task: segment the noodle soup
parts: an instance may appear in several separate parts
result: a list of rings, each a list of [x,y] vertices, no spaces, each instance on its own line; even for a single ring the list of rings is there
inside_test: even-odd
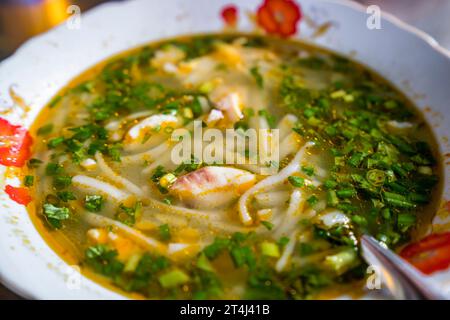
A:
[[[439,174],[432,135],[409,101],[379,76],[346,58],[292,41],[248,35],[209,35],[167,40],[132,51],[103,63],[82,75],[50,103],[35,123],[36,150],[28,165],[36,199],[32,217],[52,247],[70,263],[79,265],[84,273],[103,284],[139,298],[201,299],[300,299],[322,297],[325,293],[361,287],[367,267],[360,257],[359,236],[368,232],[394,250],[405,244],[428,222]],[[207,149],[208,141],[189,134],[197,128],[224,131],[232,129],[243,136],[252,130],[258,133],[257,140],[234,145],[215,146],[212,154],[222,153],[234,161],[207,161],[192,150],[181,164],[173,159],[181,143],[189,141]],[[275,147],[277,157],[262,162],[260,148]],[[181,130],[188,134],[175,136]]]

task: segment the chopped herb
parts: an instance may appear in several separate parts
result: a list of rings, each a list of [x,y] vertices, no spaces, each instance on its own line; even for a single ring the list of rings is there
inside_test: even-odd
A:
[[[318,203],[319,199],[314,195],[310,196],[307,200],[308,204],[312,207],[316,205]]]
[[[305,174],[309,176],[313,176],[315,171],[314,167],[308,166],[302,166],[302,170]]]
[[[46,135],[52,132],[53,128],[53,126],[52,122],[41,127],[37,130],[37,135]]]
[[[266,229],[270,231],[271,230],[272,230],[274,226],[273,223],[272,223],[268,221],[261,221],[261,223]]]
[[[412,214],[406,213],[399,213],[397,219],[397,223],[400,229],[404,231],[405,231],[409,228],[415,225],[416,221],[416,216]]]
[[[281,247],[279,248],[284,248],[289,242],[290,241],[288,237],[282,236],[284,237],[279,238],[279,241],[278,239],[277,244]]]
[[[336,195],[340,198],[344,199],[347,198],[352,198],[356,196],[357,194],[356,190],[354,189],[342,189],[344,190],[340,190],[336,191]]]
[[[93,212],[100,212],[102,208],[104,200],[102,195],[86,195],[85,197],[85,201],[84,206],[88,211]]]
[[[389,205],[393,207],[404,208],[408,209],[415,208],[416,206],[413,202],[409,201],[405,196],[398,194],[384,191],[383,194],[384,199]]]
[[[60,191],[56,193],[56,194],[59,199],[64,202],[67,202],[71,200],[76,200],[76,198],[73,192],[69,191]]]
[[[57,176],[53,177],[53,186],[58,190],[60,190],[66,188],[70,186],[72,182],[72,177],[65,175],[59,175],[61,176]]]
[[[165,288],[172,288],[186,283],[190,281],[190,277],[184,272],[178,269],[176,269],[164,274],[159,277],[159,281],[162,287]]]
[[[335,190],[328,190],[327,195],[327,202],[328,206],[332,207],[336,207],[339,203],[339,198],[338,200],[337,194]]]
[[[121,160],[121,154],[120,150],[122,149],[122,145],[120,144],[112,144],[108,149],[108,154],[111,158],[113,161],[120,162]]]
[[[127,225],[132,226],[135,224],[136,220],[139,216],[141,214],[142,204],[141,202],[136,202],[134,206],[132,207],[128,207],[122,204],[120,204],[118,212],[116,213],[115,218],[119,221]]]
[[[54,205],[49,203],[45,203],[43,206],[43,213],[46,218],[48,222],[52,227],[56,229],[60,229],[62,226],[62,222],[70,218],[70,212],[68,208],[64,207],[58,207]]]
[[[30,175],[26,175],[24,179],[24,184],[26,187],[30,187],[34,185],[34,176]]]
[[[270,242],[266,241],[263,241],[261,244],[261,253],[265,256],[276,258],[280,257],[280,251],[278,245],[275,243]]]
[[[261,74],[260,73],[259,68],[255,66],[250,69],[250,72],[253,77],[255,80],[259,88],[263,88],[264,84],[264,80]]]
[[[267,121],[268,124],[270,128],[275,128],[276,126],[276,118],[272,115],[266,110],[260,110],[258,113],[259,116],[264,117]]]
[[[61,101],[62,97],[62,96],[59,95],[52,99],[51,102],[49,104],[49,108],[53,108],[54,107]]]
[[[299,188],[304,186],[305,184],[305,179],[297,176],[290,176],[289,175],[288,180],[292,186],[297,187]]]
[[[171,235],[170,228],[168,224],[164,224],[159,226],[159,235],[161,239],[165,241],[169,241],[171,239]]]
[[[59,145],[60,145],[64,142],[65,138],[63,137],[59,137],[51,139],[50,139],[47,145],[51,149],[55,148]]]
[[[31,158],[33,159],[30,159],[27,163],[28,168],[32,169],[37,168],[44,162],[40,160],[35,158]]]
[[[89,247],[85,252],[86,260],[87,264],[91,267],[96,271],[106,276],[117,277],[121,273],[124,268],[124,264],[117,260],[118,252],[115,250],[108,249],[105,245],[100,244],[95,246]]]

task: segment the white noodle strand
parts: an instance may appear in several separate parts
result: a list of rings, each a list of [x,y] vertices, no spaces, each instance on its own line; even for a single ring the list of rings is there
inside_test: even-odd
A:
[[[136,195],[141,198],[144,197],[144,194],[141,188],[140,188],[133,183],[127,179],[121,176],[112,170],[105,161],[103,157],[99,151],[95,155],[96,160],[99,167],[101,171],[105,174],[107,179],[109,179],[117,184],[122,186],[126,188],[129,192]]]
[[[88,176],[82,175],[77,175],[72,178],[73,184],[81,188],[90,190],[94,190],[99,193],[104,194],[118,201],[122,201],[128,198],[130,194],[119,189],[110,184],[105,182]]]
[[[164,253],[166,250],[166,246],[157,240],[146,236],[134,229],[118,221],[102,216],[102,215],[85,212],[84,217],[85,221],[91,225],[97,227],[104,227],[113,226],[117,228],[127,236],[135,241],[139,244],[147,249],[160,253]]]
[[[243,194],[239,200],[238,206],[239,212],[239,216],[241,221],[244,225],[248,225],[252,224],[253,220],[248,209],[247,205],[250,198],[254,196],[258,192],[262,192],[275,187],[281,184],[291,175],[295,172],[299,171],[301,164],[300,162],[303,158],[307,150],[315,144],[312,142],[307,142],[297,153],[291,162],[277,174],[269,177],[261,181],[248,190]]]

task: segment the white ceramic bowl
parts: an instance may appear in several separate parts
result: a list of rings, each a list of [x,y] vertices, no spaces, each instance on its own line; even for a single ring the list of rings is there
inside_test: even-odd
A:
[[[127,2],[104,4],[82,15],[80,29],[70,29],[64,24],[27,42],[11,57],[0,64],[0,106],[7,107],[13,105],[7,91],[12,86],[31,108],[30,112],[24,115],[16,112],[8,116],[11,121],[28,126],[40,110],[67,82],[87,68],[118,52],[158,39],[185,34],[220,31],[223,26],[218,14],[224,5],[235,3],[243,14],[247,11],[255,12],[262,0],[233,1],[229,0],[136,0]],[[303,21],[300,26],[300,38],[352,57],[376,70],[407,94],[425,114],[438,140],[441,154],[450,154],[450,148],[447,137],[450,120],[450,54],[442,48],[429,36],[403,23],[391,16],[383,15],[380,30],[369,30],[366,26],[368,15],[362,6],[346,1],[298,0],[302,7],[304,14],[319,24],[330,20],[332,26],[323,36],[312,38],[315,29]],[[15,204],[1,190],[0,199],[0,280],[11,289],[24,297],[44,299],[115,299],[124,297],[106,289],[68,268],[62,259],[48,247],[33,225],[24,207]],[[443,202],[450,198],[449,166],[445,167]],[[238,30],[251,32],[253,25],[242,13]],[[444,214],[434,220],[435,224],[449,223],[448,215]],[[436,275],[443,281],[450,281],[450,271]],[[4,189],[4,171],[2,167],[0,190]]]

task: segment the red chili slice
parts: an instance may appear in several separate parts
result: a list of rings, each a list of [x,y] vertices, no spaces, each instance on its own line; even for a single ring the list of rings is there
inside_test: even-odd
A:
[[[418,242],[407,246],[400,252],[400,256],[404,258],[421,271],[426,274],[430,274],[437,271],[447,269],[450,265],[450,232],[430,235]]]
[[[265,0],[263,4],[258,8],[257,15],[257,22],[264,30],[270,34],[276,34],[282,37],[287,37],[297,33],[297,24],[300,20],[302,16],[300,7],[294,0]]]
[[[221,12],[221,16],[224,21],[228,26],[232,27],[236,25],[238,17],[238,10],[236,6],[230,5],[225,7],[224,7]]]
[[[6,119],[0,118],[0,164],[8,166],[22,167],[31,155],[32,138],[27,129],[17,125],[13,125],[8,121]]]
[[[5,186],[5,191],[13,201],[26,206],[27,205],[32,201],[32,197],[31,197],[27,188],[18,187],[14,187],[10,185]]]

